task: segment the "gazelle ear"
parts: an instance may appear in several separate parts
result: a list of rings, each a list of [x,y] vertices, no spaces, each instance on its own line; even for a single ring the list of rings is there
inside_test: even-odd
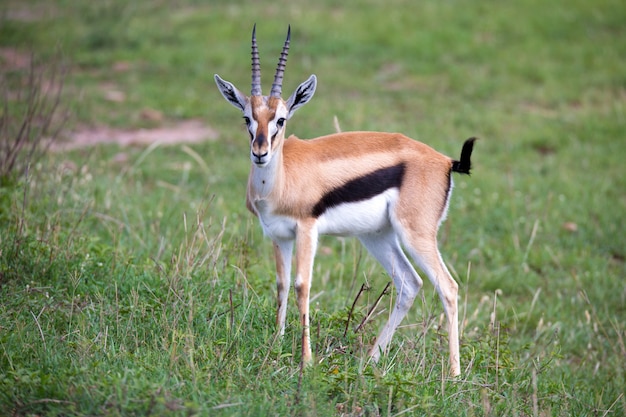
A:
[[[308,80],[299,85],[295,92],[290,96],[286,103],[289,112],[287,118],[289,119],[297,109],[307,103],[313,96],[315,92],[317,80],[315,75],[311,75]]]
[[[215,74],[214,77],[216,83],[219,90],[225,99],[234,106],[239,109],[243,112],[247,102],[247,97],[240,91],[231,83],[222,79],[219,75]]]

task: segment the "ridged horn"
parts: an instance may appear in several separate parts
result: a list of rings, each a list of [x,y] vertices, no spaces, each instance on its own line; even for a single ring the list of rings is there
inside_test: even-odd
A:
[[[279,61],[277,67],[275,76],[271,91],[270,96],[275,97],[281,97],[282,91],[282,87],[283,77],[287,59],[290,41],[290,26],[289,24],[288,32]]]
[[[253,27],[252,38],[252,73],[251,96],[262,96],[261,83],[260,63],[258,49],[256,39],[256,22]]]

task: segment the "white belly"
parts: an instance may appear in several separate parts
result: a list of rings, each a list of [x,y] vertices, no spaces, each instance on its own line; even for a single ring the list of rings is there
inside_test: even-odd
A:
[[[318,230],[319,234],[335,235],[340,236],[357,236],[359,235],[378,232],[389,227],[390,223],[389,211],[392,204],[397,198],[398,194],[398,189],[392,188],[370,199],[352,203],[346,203],[326,210],[323,215],[318,218]]]

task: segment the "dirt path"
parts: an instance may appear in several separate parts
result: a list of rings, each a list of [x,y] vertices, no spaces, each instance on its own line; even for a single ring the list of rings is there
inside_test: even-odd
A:
[[[218,132],[212,128],[198,120],[186,120],[170,126],[149,129],[127,130],[104,127],[84,129],[69,133],[66,140],[57,140],[50,148],[54,151],[65,151],[102,144],[117,144],[121,146],[144,146],[156,143],[167,145],[186,143],[186,144],[214,140],[218,138]]]

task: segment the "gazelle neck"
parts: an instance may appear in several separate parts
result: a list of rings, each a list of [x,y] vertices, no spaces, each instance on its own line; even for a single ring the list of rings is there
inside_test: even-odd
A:
[[[270,162],[267,165],[260,167],[253,163],[251,164],[250,179],[250,190],[254,200],[263,200],[268,198],[276,189],[280,189],[283,184],[284,174],[284,170],[282,150],[282,144],[275,150]]]

